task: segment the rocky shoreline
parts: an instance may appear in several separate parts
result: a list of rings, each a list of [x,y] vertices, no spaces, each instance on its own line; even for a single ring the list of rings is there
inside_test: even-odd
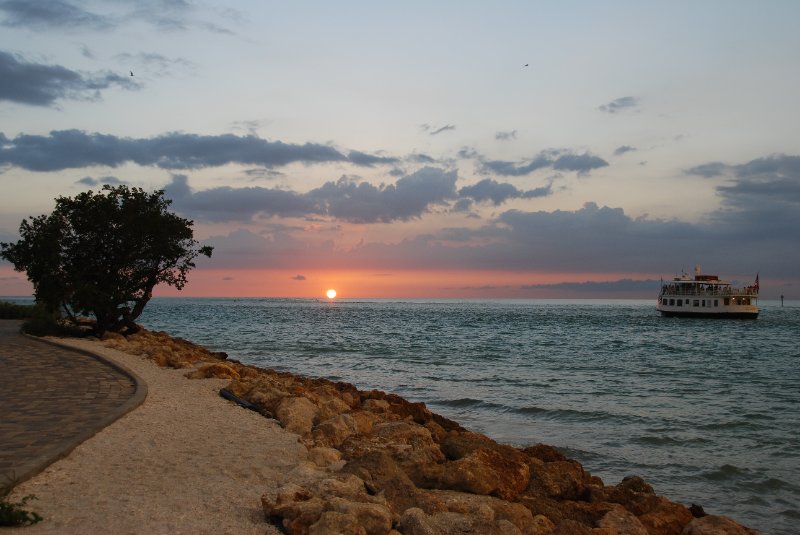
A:
[[[652,535],[750,534],[757,533],[724,516],[705,515],[699,506],[687,507],[657,495],[641,477],[628,477],[616,485],[608,485],[550,446],[540,444],[525,448],[503,445],[428,410],[423,403],[412,403],[399,396],[375,390],[363,391],[348,383],[309,378],[246,365],[192,343],[163,333],[143,330],[127,337],[107,333],[102,344],[127,353],[145,355],[162,367],[187,368],[187,378],[228,378],[228,397],[278,422],[287,430],[296,433],[308,451],[308,460],[291,471],[277,489],[268,489],[261,499],[266,520],[282,527],[289,534],[417,535],[438,534],[545,534]]]

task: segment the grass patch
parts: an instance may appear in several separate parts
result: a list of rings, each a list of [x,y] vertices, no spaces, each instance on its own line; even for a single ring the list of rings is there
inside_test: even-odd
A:
[[[4,301],[0,301],[0,319],[24,319],[31,318],[34,313],[35,305],[23,305]]]
[[[9,478],[6,484],[0,486],[0,526],[18,526],[31,525],[39,522],[44,519],[38,513],[26,510],[29,501],[37,499],[35,495],[26,495],[18,502],[12,502],[8,500],[8,496],[13,488],[15,482],[14,478]]]

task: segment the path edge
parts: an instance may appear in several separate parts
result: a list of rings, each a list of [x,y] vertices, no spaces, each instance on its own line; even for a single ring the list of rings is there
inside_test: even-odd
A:
[[[66,457],[78,446],[142,404],[148,396],[148,386],[138,375],[123,364],[86,349],[75,347],[65,342],[49,338],[36,337],[20,331],[20,334],[30,339],[37,341],[90,357],[128,377],[133,381],[135,388],[133,395],[120,405],[112,410],[104,417],[66,442],[64,446],[36,464],[26,467],[19,473],[14,474],[13,486],[17,486],[39,474],[49,466],[57,461]]]

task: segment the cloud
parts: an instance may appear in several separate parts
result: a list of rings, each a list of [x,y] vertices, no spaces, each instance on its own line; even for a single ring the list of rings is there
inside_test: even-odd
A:
[[[274,188],[248,187],[241,188],[221,187],[194,192],[189,186],[187,177],[183,175],[174,175],[171,183],[164,188],[166,197],[172,199],[176,209],[181,212],[206,221],[222,222],[227,221],[249,221],[258,214],[266,216],[301,217],[311,214],[318,214],[322,211],[317,204],[298,193]]]
[[[626,145],[623,145],[614,150],[614,155],[617,156],[624,154],[628,152],[636,151],[637,149],[634,147]]]
[[[552,149],[539,152],[536,156],[521,163],[497,160],[485,160],[479,157],[480,171],[505,176],[524,176],[544,168],[551,168],[555,170],[575,171],[581,174],[586,174],[592,170],[610,165],[606,160],[587,152],[578,155],[570,151]],[[461,156],[467,156],[471,153],[463,152]]]
[[[96,30],[105,30],[115,26],[115,22],[110,18],[87,11],[72,3],[60,0],[2,0],[0,4],[0,11],[6,15],[1,24],[8,27],[23,27],[35,29],[64,28],[82,28]]]
[[[28,62],[7,52],[0,51],[0,99],[34,106],[52,106],[60,99],[81,100],[100,100],[102,91],[117,86],[126,89],[139,89],[139,84],[128,77],[107,71],[86,74],[55,65],[45,65]]]
[[[685,171],[686,174],[699,176],[707,178],[711,178],[725,174],[728,170],[728,166],[720,162],[710,162],[693,167]]]
[[[477,202],[491,201],[495,205],[500,205],[509,199],[520,198],[529,198],[549,196],[552,192],[550,183],[544,187],[533,189],[535,190],[521,191],[512,184],[504,183],[500,183],[492,179],[486,178],[473,185],[464,187],[459,190],[460,197],[468,197]]]
[[[371,167],[378,165],[395,164],[399,161],[397,158],[376,156],[358,151],[350,151],[348,155],[348,159],[350,162],[360,166]]]
[[[450,124],[439,127],[432,126],[428,124],[422,124],[420,127],[422,131],[428,132],[431,136],[440,134],[440,133],[451,130],[455,130],[455,125],[450,125]]]
[[[498,132],[494,135],[496,140],[504,141],[513,140],[517,139],[517,130],[511,130],[513,131],[502,132]]]
[[[107,134],[89,133],[78,130],[51,131],[48,136],[20,134],[14,139],[4,138],[4,146],[0,153],[0,165],[14,166],[33,171],[52,171],[91,166],[104,166],[115,167],[130,162],[145,166],[153,166],[169,170],[206,168],[230,164],[259,165],[267,168],[287,165],[296,162],[308,164],[330,162],[350,162],[359,165],[380,163],[380,158],[370,159],[361,152],[353,161],[333,147],[314,143],[290,144],[279,141],[270,141],[254,136],[238,136],[231,134],[205,136],[185,133],[170,133],[150,138],[122,138]]]
[[[202,19],[203,13],[198,4],[185,0],[139,0],[127,3],[104,3],[103,8],[123,9],[115,13],[103,14],[89,11],[81,6],[82,2],[73,2],[65,0],[0,0],[0,12],[6,16],[0,24],[8,27],[38,29],[56,29],[80,31],[92,30],[97,31],[111,30],[132,21],[143,21],[161,31],[182,31],[193,27],[221,34],[234,34],[230,29]]]
[[[564,282],[555,284],[533,284],[520,286],[521,290],[544,290],[553,291],[560,294],[569,294],[600,297],[618,297],[632,294],[650,296],[656,295],[660,287],[660,280],[652,279],[635,280],[631,279],[621,279],[613,281]]]
[[[431,205],[440,204],[456,197],[455,184],[457,177],[455,170],[448,172],[432,167],[426,167],[403,177],[393,185],[375,186],[366,182],[360,182],[344,177],[335,182],[329,182],[307,193],[305,197],[317,200],[325,206],[327,214],[336,218],[356,223],[390,222],[396,220],[407,220],[419,217],[428,210]]]
[[[399,220],[408,220],[420,217],[435,205],[440,205],[457,197],[455,189],[456,172],[427,167],[399,179],[393,184],[377,186],[348,177],[326,183],[306,193],[301,193],[275,188],[251,187],[238,188],[220,187],[199,191],[191,191],[186,175],[174,175],[170,184],[165,187],[165,196],[173,200],[176,209],[189,216],[207,221],[251,221],[255,216],[306,217],[325,216],[354,223],[386,223]]]
[[[291,280],[300,281],[305,281],[306,279],[307,278],[303,275],[299,274],[292,277],[291,276]]]
[[[124,184],[125,182],[116,177],[112,176],[106,176],[94,178],[87,176],[80,179],[76,182],[78,184],[92,186],[96,186],[105,184],[114,185]]]
[[[632,96],[624,96],[616,99],[606,104],[599,106],[598,109],[605,112],[613,114],[628,109],[635,108],[639,103],[639,99]]]
[[[183,58],[170,58],[161,54],[155,53],[150,53],[140,52],[136,54],[127,53],[117,54],[114,58],[118,63],[129,65],[129,69],[135,72],[136,76],[163,77],[170,76],[180,73],[193,73],[196,69],[195,64],[188,60]]]
[[[558,157],[553,163],[553,169],[558,170],[575,171],[581,174],[586,174],[594,169],[605,167],[609,165],[606,161],[599,157],[588,153],[582,154],[565,154]]]

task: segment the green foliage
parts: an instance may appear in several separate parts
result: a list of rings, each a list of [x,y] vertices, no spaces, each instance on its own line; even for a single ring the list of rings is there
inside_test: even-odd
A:
[[[199,254],[211,257],[212,247],[199,247],[193,237],[192,222],[167,211],[171,201],[163,197],[163,191],[148,193],[140,188],[104,185],[101,192],[84,192],[74,198],[58,197],[53,213],[23,220],[19,230],[21,238],[17,243],[0,243],[0,257],[12,262],[17,271],[25,271],[34,288],[36,300],[52,312],[58,312],[72,318],[77,314],[91,314],[95,316],[99,333],[109,330],[136,332],[135,322],[151,297],[153,288],[161,282],[181,290],[187,282],[187,274],[196,265],[192,262]]]
[[[18,502],[12,502],[8,501],[8,495],[14,486],[13,479],[6,484],[0,487],[0,526],[16,526],[31,525],[39,522],[44,519],[35,512],[27,511],[25,508],[30,500],[36,500],[36,495],[29,495],[25,496]]]
[[[0,301],[0,319],[24,319],[32,317],[34,310],[34,305],[23,305],[4,301]]]
[[[79,337],[85,335],[85,331],[81,330],[72,319],[64,318],[56,311],[48,310],[45,306],[38,304],[33,307],[32,313],[27,321],[23,323],[22,329],[25,333],[36,336],[64,336]]]

